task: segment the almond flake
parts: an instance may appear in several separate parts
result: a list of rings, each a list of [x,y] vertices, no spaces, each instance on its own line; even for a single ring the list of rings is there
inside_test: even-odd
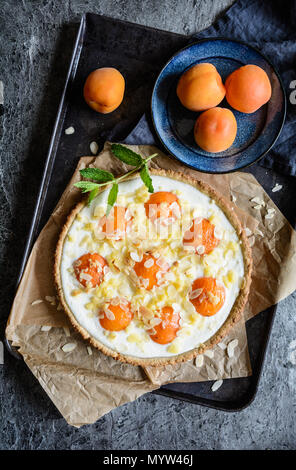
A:
[[[217,380],[219,381],[215,381],[212,386],[211,389],[214,392],[218,390],[221,386],[223,384],[223,380]]]
[[[273,218],[275,214],[273,213],[269,213],[265,215],[265,219],[272,219]]]
[[[152,258],[150,258],[146,260],[144,264],[144,267],[148,269],[152,267],[154,264],[154,259]]]
[[[56,300],[54,296],[45,296],[45,300],[51,303],[55,303],[55,299]]]
[[[272,192],[277,192],[281,190],[283,186],[278,184],[279,183],[277,183],[272,190]]]
[[[141,258],[137,252],[130,252],[130,256],[132,260],[136,262],[140,262],[141,260]]]
[[[115,320],[115,316],[113,312],[107,308],[106,309],[105,307],[104,312],[108,320],[109,319],[111,321]]]
[[[213,358],[214,356],[214,352],[212,350],[208,350],[204,352],[204,355],[210,358]]]
[[[199,288],[197,289],[196,289],[189,294],[189,298],[192,299],[194,299],[200,296],[203,291],[203,288]]]
[[[262,231],[257,228],[254,230],[254,234],[256,235],[260,235],[258,236],[264,237],[264,235]]]
[[[225,350],[227,347],[225,343],[221,342],[217,344],[219,345],[218,346],[223,350]]]
[[[71,352],[75,349],[77,345],[74,343],[68,343],[63,346],[62,347],[63,352],[68,353],[66,352]]]
[[[90,346],[87,346],[87,349],[88,355],[92,355],[92,350]]]
[[[237,346],[238,344],[238,340],[236,339],[233,340],[229,342],[231,343],[228,343],[227,348],[227,353],[229,358],[233,357],[234,355],[234,350]]]
[[[93,141],[92,143],[91,141],[90,148],[90,149],[93,155],[96,155],[98,151],[98,146],[97,142]]]
[[[75,131],[74,127],[72,126],[68,127],[66,130],[65,128],[65,133],[66,135],[70,135],[74,133]]]
[[[47,332],[51,330],[52,327],[50,326],[45,326],[47,325],[41,327],[41,331]]]
[[[247,227],[245,227],[245,233],[248,238],[250,235],[252,235],[252,231]]]
[[[260,204],[253,206],[253,209],[260,210],[262,207],[262,205],[258,205]]]
[[[257,205],[264,206],[265,204],[265,202],[258,197],[257,196],[253,198],[250,201],[257,204]]]
[[[43,302],[43,300],[39,299],[34,301],[30,304],[33,306],[39,304]]]
[[[203,365],[204,359],[203,355],[200,354],[196,357],[195,362],[195,366],[197,367],[201,367]]]
[[[64,332],[67,337],[70,337],[70,331],[68,327],[63,327]]]

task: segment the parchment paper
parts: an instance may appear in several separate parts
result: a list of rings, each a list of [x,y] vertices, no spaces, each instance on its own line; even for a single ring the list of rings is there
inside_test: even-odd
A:
[[[176,170],[207,182],[229,199],[236,200],[233,206],[244,226],[249,228],[253,252],[254,268],[250,298],[242,320],[231,332],[221,345],[217,345],[210,353],[205,353],[202,367],[197,367],[194,361],[164,368],[147,367],[144,374],[142,368],[120,363],[91,348],[70,326],[67,318],[59,306],[53,282],[53,255],[60,230],[70,210],[82,198],[79,190],[73,188],[73,182],[80,180],[79,169],[89,166],[104,168],[119,174],[126,172],[128,167],[113,157],[110,151],[110,144],[106,143],[103,152],[97,157],[82,157],[74,174],[48,222],[35,243],[15,298],[7,326],[6,335],[19,349],[25,361],[69,424],[76,426],[93,422],[115,407],[133,400],[167,382],[191,382],[248,376],[251,372],[244,322],[269,306],[276,303],[294,291],[296,286],[296,238],[294,230],[252,175],[240,172],[224,175],[211,175],[197,172],[182,165],[152,146],[129,146],[135,151],[145,156],[158,152],[159,157],[151,162],[151,166]],[[229,357],[225,348],[232,339],[238,339],[238,344],[233,357]],[[249,200],[256,196],[266,203],[260,210],[252,208],[256,205]],[[66,353],[60,348],[69,342],[76,345],[72,352]],[[264,219],[268,208],[275,208],[275,215],[270,219]],[[50,331],[42,331],[41,326],[51,326]],[[263,236],[253,234],[258,228]]]

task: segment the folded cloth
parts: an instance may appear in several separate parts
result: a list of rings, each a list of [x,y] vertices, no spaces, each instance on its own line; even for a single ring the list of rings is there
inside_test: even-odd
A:
[[[161,148],[161,145],[156,136],[153,129],[152,123],[147,113],[142,116],[140,120],[128,136],[124,139],[123,143],[131,145],[155,145]]]
[[[209,37],[222,36],[231,39],[241,40],[258,49],[271,61],[278,71],[283,81],[287,99],[287,112],[286,121],[281,133],[275,145],[260,162],[262,166],[273,169],[283,174],[296,176],[296,148],[295,144],[296,124],[296,104],[293,99],[289,100],[291,92],[296,88],[296,0],[250,0],[237,0],[233,6],[211,27],[193,36],[193,40]]]

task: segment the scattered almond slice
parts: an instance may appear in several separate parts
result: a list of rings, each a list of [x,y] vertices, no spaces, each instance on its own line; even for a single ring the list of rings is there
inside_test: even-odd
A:
[[[281,190],[283,186],[278,184],[277,182],[276,185],[273,187],[272,192],[277,192]]]
[[[214,356],[214,352],[212,350],[208,350],[204,352],[204,355],[210,358],[213,358]]]
[[[90,149],[93,155],[96,155],[98,151],[98,146],[97,142],[93,141],[92,143],[91,141],[90,148]]]
[[[47,332],[51,330],[52,327],[51,326],[47,326],[45,325],[41,327],[41,331]]]
[[[251,234],[252,236],[252,231],[247,227],[245,227],[245,230],[244,228],[246,236],[249,237]]]
[[[68,127],[65,131],[65,134],[68,135],[70,135],[74,133],[75,131],[74,127],[72,126]]]
[[[263,206],[265,205],[265,202],[257,196],[253,198],[250,201],[258,205]]]
[[[75,349],[77,345],[74,343],[68,343],[61,347],[63,348],[61,348],[65,353],[67,352],[71,352]]]
[[[70,337],[70,331],[68,327],[63,327],[64,332],[67,337]]]
[[[217,344],[219,345],[218,346],[223,350],[225,350],[227,347],[225,343],[221,342]]]
[[[211,388],[212,391],[214,392],[218,390],[221,386],[223,384],[223,380],[218,380],[214,382]]]
[[[228,343],[227,348],[227,353],[229,358],[233,357],[234,355],[234,350],[237,346],[238,344],[238,340],[236,339],[233,340],[229,342],[231,343]]]
[[[258,236],[264,237],[264,233],[259,229],[257,227],[254,231],[255,236],[256,235],[260,235]]]
[[[55,305],[56,300],[54,296],[45,296],[45,300],[50,303],[54,305]]]
[[[254,208],[252,209],[259,210],[262,208],[262,205],[259,204],[252,207]]]
[[[88,355],[92,355],[92,350],[90,346],[87,346],[87,349]]]
[[[234,202],[235,203],[237,199],[235,195],[231,195],[231,199],[233,203]]]
[[[39,299],[36,300],[31,303],[32,306],[37,305],[43,302],[43,300]]]
[[[197,367],[201,367],[203,365],[204,359],[203,355],[200,354],[196,357],[195,362],[195,366]]]
[[[265,215],[265,219],[272,219],[273,218],[275,214],[273,213],[269,213]]]

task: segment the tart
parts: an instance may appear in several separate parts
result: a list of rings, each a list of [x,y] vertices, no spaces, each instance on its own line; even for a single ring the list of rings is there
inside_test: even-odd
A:
[[[83,200],[71,212],[60,234],[55,256],[54,275],[60,301],[73,326],[95,347],[113,358],[136,365],[165,365],[189,360],[218,343],[241,317],[249,293],[252,263],[250,247],[241,224],[230,205],[213,188],[202,182],[176,172],[160,170],[151,170],[155,192],[150,194],[138,175],[120,183],[117,201],[107,218],[105,213],[108,190],[103,190],[89,205]]]

